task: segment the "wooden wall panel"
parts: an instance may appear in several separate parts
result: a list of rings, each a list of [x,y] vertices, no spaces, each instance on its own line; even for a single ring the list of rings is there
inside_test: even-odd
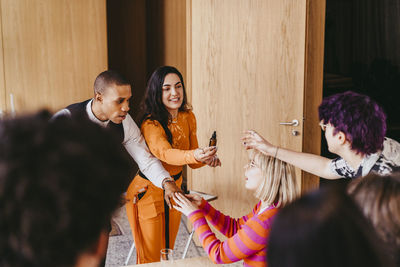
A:
[[[166,65],[171,65],[176,67],[182,74],[185,80],[186,76],[186,6],[186,2],[181,0],[166,0],[165,3],[164,15],[165,49],[166,52],[164,57],[164,61]]]
[[[4,70],[4,66],[3,47],[3,43],[2,24],[2,15],[1,4],[0,6],[0,120],[4,115],[5,117],[6,107],[6,94],[5,87]]]
[[[70,103],[85,99],[93,96],[93,83],[96,75],[107,68],[106,6],[105,0],[1,0],[5,74],[7,101],[8,103],[10,92],[14,94],[15,105],[17,112],[30,111],[45,107],[55,110],[63,107]]]
[[[147,81],[152,73],[158,66],[165,65],[171,65],[178,68],[186,79],[186,2],[181,0],[154,0],[150,1],[142,0],[115,0],[111,1],[107,1],[108,27],[108,43],[109,67],[118,70],[133,83],[133,99],[131,105],[131,113],[135,118],[138,112],[138,107],[143,97]]]
[[[130,112],[133,118],[136,118],[139,110],[139,105],[143,97],[148,77],[147,68],[147,57],[146,53],[147,49],[146,36],[146,0],[112,0],[107,2],[108,47],[109,68],[118,71],[132,83],[132,95],[131,108]]]
[[[189,102],[192,103],[192,0],[187,0],[185,1],[186,9],[186,83],[188,99]]]
[[[302,143],[305,49],[306,0],[245,0],[191,0],[191,45],[188,50],[191,54],[191,66],[192,102],[197,119],[199,143],[206,146],[213,130],[217,130],[219,153],[223,167],[214,169],[207,167],[190,172],[190,186],[194,189],[218,195],[219,199],[214,203],[216,207],[233,216],[244,215],[256,203],[256,199],[244,189],[244,172],[243,167],[247,161],[247,155],[239,141],[243,131],[247,129],[255,129],[275,144],[302,152]],[[296,118],[300,123],[299,127],[281,126],[280,122],[291,121]],[[292,130],[299,131],[299,136],[292,136]]]
[[[147,1],[147,48],[148,70],[149,76],[158,66],[165,65],[175,66],[182,74],[186,81],[186,1],[182,0],[153,0],[151,1]]]

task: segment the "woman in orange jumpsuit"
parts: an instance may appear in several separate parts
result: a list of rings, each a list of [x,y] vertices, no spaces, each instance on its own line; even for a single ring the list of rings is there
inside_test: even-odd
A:
[[[196,120],[186,100],[186,93],[182,75],[175,67],[163,66],[155,70],[148,83],[142,107],[141,131],[152,154],[160,160],[173,179],[167,179],[163,181],[163,188],[166,183],[175,182],[179,188],[182,183],[182,170],[184,165],[188,165],[192,168],[199,168],[206,164],[213,167],[219,166],[220,162],[216,154],[216,147],[199,148],[196,133]],[[137,251],[137,264],[160,261],[160,249],[165,248],[173,248],[179,227],[181,213],[174,209],[169,209],[164,201],[163,190],[152,184],[140,171],[132,181],[127,191],[127,200],[126,209]]]

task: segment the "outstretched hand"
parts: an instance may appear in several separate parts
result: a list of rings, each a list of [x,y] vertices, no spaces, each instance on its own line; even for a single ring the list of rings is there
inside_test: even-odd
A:
[[[254,149],[266,155],[274,156],[273,155],[273,154],[276,148],[259,134],[253,130],[249,130],[244,133],[244,134],[241,139],[246,150],[250,149]]]
[[[198,206],[200,206],[203,198],[199,195],[194,193],[190,194],[185,194],[185,197],[189,200],[194,204]]]
[[[216,154],[217,150],[217,147],[215,146],[211,146],[207,147],[194,149],[194,156],[197,161],[205,163],[204,162],[206,161],[213,158]]]
[[[198,205],[196,205],[194,201],[192,202],[182,194],[180,193],[174,193],[173,200],[175,201],[176,205],[173,205],[174,208],[187,216],[194,211],[199,210]]]

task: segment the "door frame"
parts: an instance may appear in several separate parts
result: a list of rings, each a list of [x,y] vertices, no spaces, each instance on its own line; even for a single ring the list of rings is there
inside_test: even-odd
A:
[[[318,107],[322,100],[323,90],[323,74],[324,52],[325,18],[326,0],[307,0],[306,29],[305,73],[304,86],[304,103],[303,140],[303,152],[311,153],[320,155],[321,149],[321,132],[320,127],[315,122],[319,120]],[[302,171],[301,186],[301,192],[303,193],[319,187],[319,177],[306,172]]]

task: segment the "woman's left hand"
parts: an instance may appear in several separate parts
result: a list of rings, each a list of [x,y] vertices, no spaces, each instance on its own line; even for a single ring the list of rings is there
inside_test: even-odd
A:
[[[198,148],[194,150],[194,157],[197,161],[202,162],[211,158],[215,155],[216,155],[217,149],[217,147],[215,146],[210,146],[208,147],[202,148]]]
[[[187,216],[194,211],[198,210],[199,209],[197,205],[193,203],[188,199],[181,193],[174,193],[174,194],[173,198],[176,204],[176,205],[173,206],[174,208]]]

